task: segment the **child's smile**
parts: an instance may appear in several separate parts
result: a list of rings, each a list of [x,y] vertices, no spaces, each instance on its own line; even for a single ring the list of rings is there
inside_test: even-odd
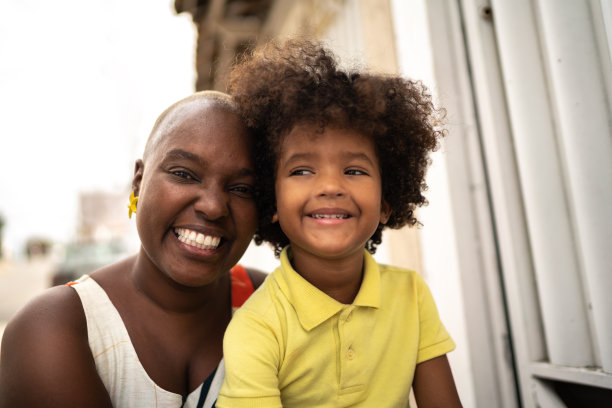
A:
[[[283,140],[280,152],[276,180],[277,213],[273,219],[280,222],[281,227],[291,242],[294,257],[307,256],[339,260],[349,257],[362,257],[365,244],[375,231],[380,222],[385,223],[390,212],[382,201],[381,174],[373,140],[358,132],[345,129],[326,128],[321,134],[314,127],[296,126]]]
[[[348,212],[341,209],[333,208],[322,208],[312,212],[312,213],[308,215],[313,221],[322,227],[327,226],[337,226],[341,225],[346,222],[350,218],[352,217]]]
[[[337,220],[346,219],[350,217],[350,215],[342,211],[334,212],[336,210],[330,210],[322,209],[324,210],[319,210],[310,215],[312,218],[320,220]]]

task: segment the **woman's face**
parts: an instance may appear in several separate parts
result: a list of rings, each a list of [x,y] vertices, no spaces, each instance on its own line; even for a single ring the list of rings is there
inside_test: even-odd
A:
[[[237,263],[248,246],[256,228],[256,209],[253,195],[254,173],[251,155],[252,139],[236,114],[214,102],[203,103],[199,101],[182,107],[168,119],[139,168],[137,163],[135,182],[138,196],[137,224],[143,250],[151,261],[161,272],[180,285],[192,287],[199,287],[213,282]],[[140,181],[138,174],[141,169],[143,174]]]

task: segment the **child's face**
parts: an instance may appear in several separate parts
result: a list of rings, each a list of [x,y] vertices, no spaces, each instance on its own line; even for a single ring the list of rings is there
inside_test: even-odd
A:
[[[372,139],[356,131],[328,128],[322,133],[317,133],[313,127],[297,126],[282,140],[275,183],[277,210],[272,221],[278,221],[282,229],[291,242],[294,256],[301,254],[322,258],[339,260],[349,256],[362,257],[365,244],[375,231],[379,224],[387,221],[390,214],[388,207],[383,201],[379,164]]]

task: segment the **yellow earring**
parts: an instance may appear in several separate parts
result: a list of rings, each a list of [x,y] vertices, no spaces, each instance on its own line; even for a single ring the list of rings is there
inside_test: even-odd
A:
[[[131,219],[132,214],[135,213],[136,213],[137,207],[136,205],[138,201],[138,197],[134,195],[134,191],[132,191],[129,199],[129,203],[127,206],[129,210],[129,218]]]

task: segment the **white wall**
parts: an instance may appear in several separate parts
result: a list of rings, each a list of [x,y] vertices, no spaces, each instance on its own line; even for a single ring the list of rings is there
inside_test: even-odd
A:
[[[420,233],[423,256],[423,271],[421,271],[432,291],[443,322],[457,344],[456,350],[448,355],[462,403],[466,407],[474,407],[473,385],[463,306],[462,291],[455,242],[455,233],[451,210],[444,141],[440,150],[432,156],[433,163],[428,172],[427,181],[429,188],[426,194],[429,205],[418,210],[418,218],[423,224]],[[392,0],[393,13],[400,70],[401,74],[409,78],[420,80],[435,94],[436,88],[431,58],[431,48],[424,0]],[[447,138],[452,138],[454,134],[448,134]]]

